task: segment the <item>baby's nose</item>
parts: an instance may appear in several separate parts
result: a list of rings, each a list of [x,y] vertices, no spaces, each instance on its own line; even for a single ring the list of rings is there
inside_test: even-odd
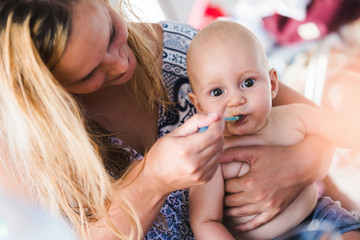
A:
[[[246,98],[243,96],[239,94],[234,94],[230,99],[228,104],[230,108],[233,107],[237,107],[245,104],[246,102]]]

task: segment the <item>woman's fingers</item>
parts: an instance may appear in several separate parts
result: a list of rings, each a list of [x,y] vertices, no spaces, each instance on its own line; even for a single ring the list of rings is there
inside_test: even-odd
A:
[[[256,162],[258,155],[256,154],[258,149],[258,147],[257,146],[249,147],[240,147],[226,148],[225,145],[227,144],[227,140],[224,145],[224,150],[225,150],[224,154],[221,159],[221,163],[224,163],[233,161],[246,162],[251,166],[253,162]]]
[[[145,170],[147,174],[152,174],[153,178],[157,178],[158,188],[162,188],[169,192],[190,187],[204,183],[210,180],[214,174],[219,163],[223,150],[224,141],[222,131],[223,133],[224,122],[219,114],[209,115],[200,114],[194,116],[183,125],[167,135],[161,138],[152,146],[147,155],[146,159]],[[209,126],[208,130],[202,133],[198,133],[198,128],[206,125]]]
[[[214,141],[215,138],[207,138],[202,142],[198,144],[197,148],[196,159],[192,160],[191,164],[196,164],[194,173],[198,177],[196,185],[204,183],[210,180],[214,174],[217,168],[220,159],[223,153],[222,144],[223,146],[223,140],[221,137]]]
[[[218,121],[221,122],[225,122],[221,119],[221,115],[218,113],[212,113],[208,114],[197,114],[192,117],[186,121],[183,125],[173,131],[171,134],[177,136],[186,136],[192,134],[197,133],[200,128],[204,127],[208,127],[213,124],[213,123]]]
[[[224,208],[224,214],[225,216],[230,218],[233,217],[239,217],[237,216],[245,217],[254,215],[259,213],[259,210],[257,205],[255,204],[248,204],[243,206],[228,208]]]
[[[252,230],[270,221],[276,214],[273,213],[275,212],[262,212],[254,217],[254,218],[247,222],[242,224],[240,224],[234,227],[233,230],[236,232],[243,231],[247,231]]]
[[[203,176],[203,181],[198,183],[200,184],[205,183],[211,180],[211,179],[215,173],[218,165],[219,164],[219,160],[222,154],[222,150],[220,149],[211,156],[213,157],[209,157],[207,161],[204,162],[204,165],[199,167],[199,170],[202,172]]]
[[[207,131],[190,135],[187,138],[192,140],[188,142],[194,145],[191,146],[195,149],[194,150],[200,153],[201,152],[208,155],[218,151],[222,151],[220,152],[223,153],[223,146],[224,142],[223,133],[223,124],[219,121],[215,122],[211,125],[210,126]]]
[[[243,192],[237,192],[239,193],[229,194],[225,195],[224,204],[224,206],[230,209],[240,207],[251,203],[254,201],[249,200],[249,199],[248,195]]]
[[[214,118],[210,115],[210,120],[214,120],[210,125],[207,131],[202,133],[195,133],[187,136],[182,140],[186,142],[189,151],[193,151],[193,155],[195,159],[191,160],[191,164],[193,164],[194,170],[194,175],[196,179],[197,177],[198,184],[206,182],[210,180],[215,172],[218,165],[221,157],[223,153],[223,146],[224,142],[223,133],[223,121],[218,121],[221,119]],[[193,123],[189,123],[190,125]]]

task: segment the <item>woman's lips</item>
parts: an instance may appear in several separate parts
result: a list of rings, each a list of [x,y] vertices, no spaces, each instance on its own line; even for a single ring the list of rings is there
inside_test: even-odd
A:
[[[128,69],[127,70],[116,77],[111,80],[112,81],[118,80],[119,79],[126,74]],[[129,67],[130,63],[129,57],[127,59],[128,65]]]
[[[123,73],[119,75],[110,81],[115,81],[121,78],[126,72]]]

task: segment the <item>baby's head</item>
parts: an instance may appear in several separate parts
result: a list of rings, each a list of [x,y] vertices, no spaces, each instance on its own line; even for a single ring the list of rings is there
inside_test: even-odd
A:
[[[264,125],[272,105],[272,99],[276,96],[278,87],[276,71],[268,69],[268,61],[265,53],[259,41],[253,33],[238,23],[227,21],[216,21],[203,28],[194,38],[189,47],[187,57],[187,69],[189,78],[193,93],[189,93],[189,97],[199,112],[209,113],[212,112],[219,112],[224,113],[224,117],[230,117],[239,116],[239,120],[227,123],[224,132],[225,135],[241,134],[250,134],[255,132]]]

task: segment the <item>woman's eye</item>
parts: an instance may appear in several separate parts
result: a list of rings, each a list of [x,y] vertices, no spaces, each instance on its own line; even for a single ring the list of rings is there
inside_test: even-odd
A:
[[[254,85],[255,81],[256,80],[249,78],[251,79],[246,79],[246,80],[242,82],[241,87],[248,88],[252,87]]]
[[[80,82],[81,84],[86,82],[92,79],[94,74],[94,71],[91,72],[86,76],[80,80]]]
[[[210,93],[211,96],[216,96],[214,97],[222,95],[223,91],[222,89],[216,88],[217,89],[213,89]]]

